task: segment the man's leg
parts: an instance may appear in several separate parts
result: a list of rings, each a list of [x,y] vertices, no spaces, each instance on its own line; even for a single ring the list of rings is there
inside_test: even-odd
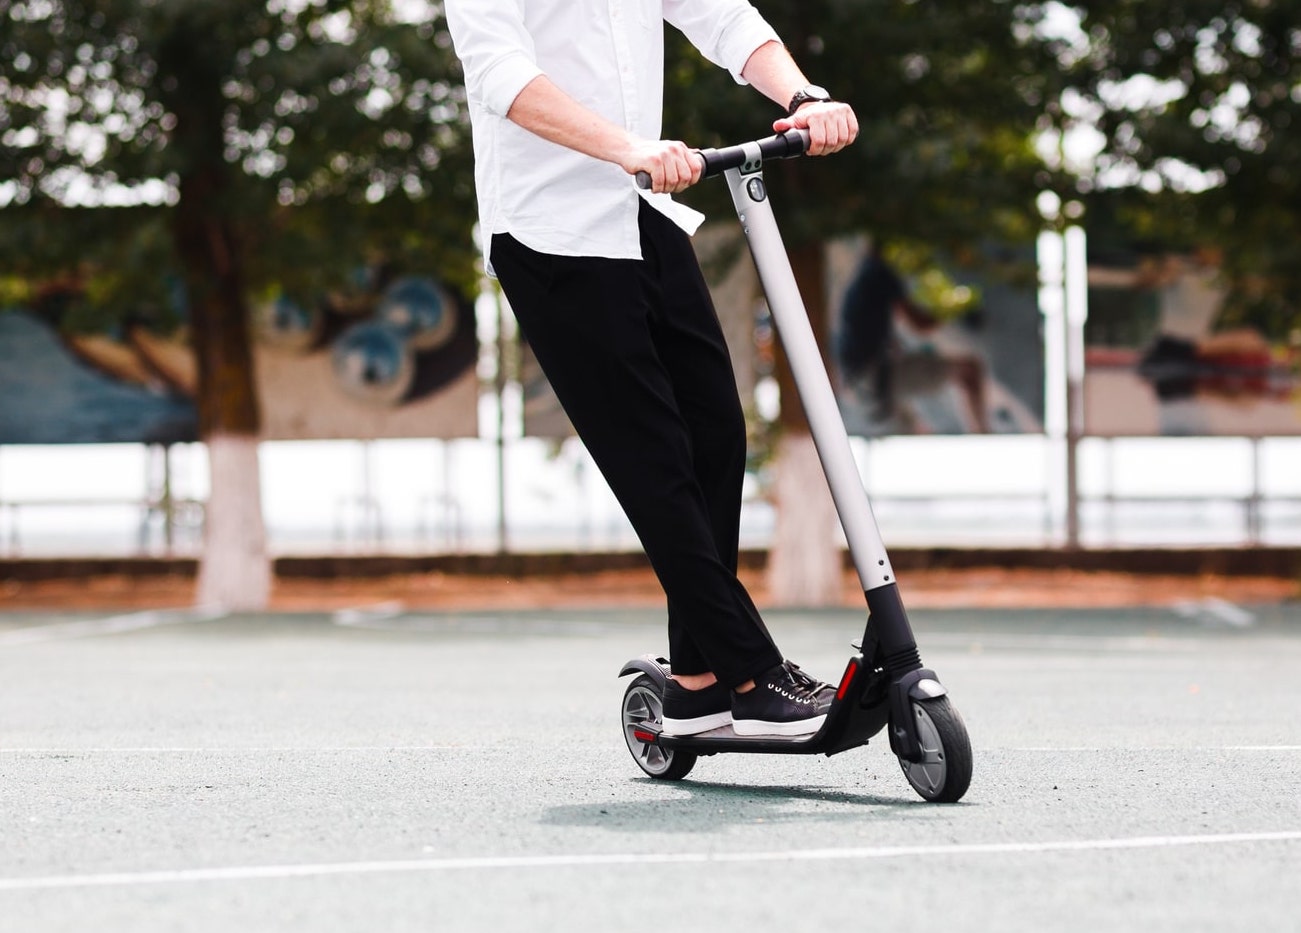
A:
[[[673,386],[674,395],[690,437],[694,473],[706,503],[714,543],[720,559],[735,574],[738,562],[740,514],[746,459],[746,424],[728,349],[709,291],[688,236],[664,216],[644,205],[640,216],[644,259],[652,281],[651,335]],[[692,673],[701,668],[699,654],[690,636],[690,620],[670,601],[669,610],[670,656],[678,673]],[[745,588],[736,581],[736,596],[752,618],[768,633]]]
[[[494,265],[524,334],[575,427],[631,521],[677,615],[688,629],[700,657],[683,659],[683,673],[714,672],[725,685],[734,688],[782,661],[734,572],[735,555],[720,555],[715,541],[710,506],[696,476],[692,436],[652,334],[653,294],[657,289],[644,262],[550,256],[532,251],[508,236],[498,234],[491,245]],[[699,670],[689,670],[692,660],[703,663]]]

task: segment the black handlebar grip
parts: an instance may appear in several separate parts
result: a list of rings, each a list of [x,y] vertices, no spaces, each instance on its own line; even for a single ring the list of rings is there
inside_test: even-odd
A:
[[[752,145],[759,147],[761,161],[790,158],[802,155],[810,144],[809,132],[805,129],[790,129],[783,133],[755,141]],[[745,146],[740,145],[717,149],[695,150],[704,164],[703,178],[719,174],[728,169],[744,164],[752,150],[747,150]],[[644,190],[652,188],[651,174],[639,170],[635,175],[635,184]]]

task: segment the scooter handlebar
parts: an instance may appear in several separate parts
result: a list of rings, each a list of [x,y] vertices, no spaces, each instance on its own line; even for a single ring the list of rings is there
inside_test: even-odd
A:
[[[810,143],[809,132],[804,129],[792,129],[779,134],[751,142],[717,149],[709,148],[696,151],[704,163],[703,178],[719,175],[729,169],[742,166],[755,160],[755,149],[757,149],[757,162],[796,157],[805,154]],[[651,176],[646,171],[638,171],[635,176],[637,187],[648,190],[651,186]]]

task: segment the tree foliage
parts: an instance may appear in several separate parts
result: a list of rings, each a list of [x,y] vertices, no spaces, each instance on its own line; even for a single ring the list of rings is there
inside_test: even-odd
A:
[[[472,179],[459,70],[437,11],[423,4],[335,0],[0,0],[0,268],[27,281],[84,269],[96,306],[164,309],[175,305],[176,279],[194,280],[182,254],[186,214],[203,241],[222,225],[246,296],[277,286],[303,292],[345,285],[350,271],[378,254],[467,286],[473,274]]]
[[[957,5],[936,0],[757,0],[755,5],[775,27],[808,78],[854,106],[862,132],[855,145],[813,166],[786,167],[771,173],[781,190],[774,202],[788,241],[796,243],[843,233],[867,231],[953,253],[969,253],[975,244],[995,238],[1029,240],[1036,230],[1035,194],[1049,180],[1031,142],[1045,102],[1054,94],[1055,70],[1049,50],[1034,40],[1035,7],[1000,1]],[[667,114],[668,131],[696,145],[719,145],[762,136],[781,111],[749,88],[738,88],[727,74],[700,60],[681,40],[671,43]]]
[[[0,270],[10,292],[40,282],[48,294],[77,295],[105,321],[125,317],[161,318],[168,307],[182,313],[196,360],[198,425],[214,467],[198,597],[232,607],[255,608],[265,603],[270,582],[256,473],[260,410],[252,357],[250,307],[253,295],[280,289],[306,304],[348,289],[354,270],[366,263],[404,264],[464,286],[473,280],[472,175],[459,69],[437,8],[414,0],[0,0]],[[52,308],[66,328],[65,301]]]
[[[1132,236],[1179,247],[1212,247],[1221,251],[1232,296],[1224,323],[1251,322],[1278,336],[1301,325],[1301,12],[1294,0],[1193,0],[1156,4],[1133,0],[1084,0],[1074,5],[1081,18],[1082,36],[1060,41],[1056,49],[1072,89],[1059,116],[1061,122],[1095,120],[1104,140],[1096,169],[1080,179],[1079,190],[1093,208],[1118,219]]]

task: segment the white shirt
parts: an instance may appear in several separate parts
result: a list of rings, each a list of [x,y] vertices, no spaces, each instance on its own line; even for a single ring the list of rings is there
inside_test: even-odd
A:
[[[445,10],[455,49],[464,67],[475,154],[475,174],[485,261],[493,233],[508,233],[533,250],[560,255],[641,259],[637,214],[640,196],[692,234],[704,217],[669,197],[641,192],[618,164],[602,161],[548,141],[505,118],[518,93],[532,80],[543,74],[575,100],[641,138],[660,139],[663,92],[663,21],[678,27],[707,59],[725,68],[742,84],[741,70],[757,47],[779,37],[747,0],[445,0]]]

